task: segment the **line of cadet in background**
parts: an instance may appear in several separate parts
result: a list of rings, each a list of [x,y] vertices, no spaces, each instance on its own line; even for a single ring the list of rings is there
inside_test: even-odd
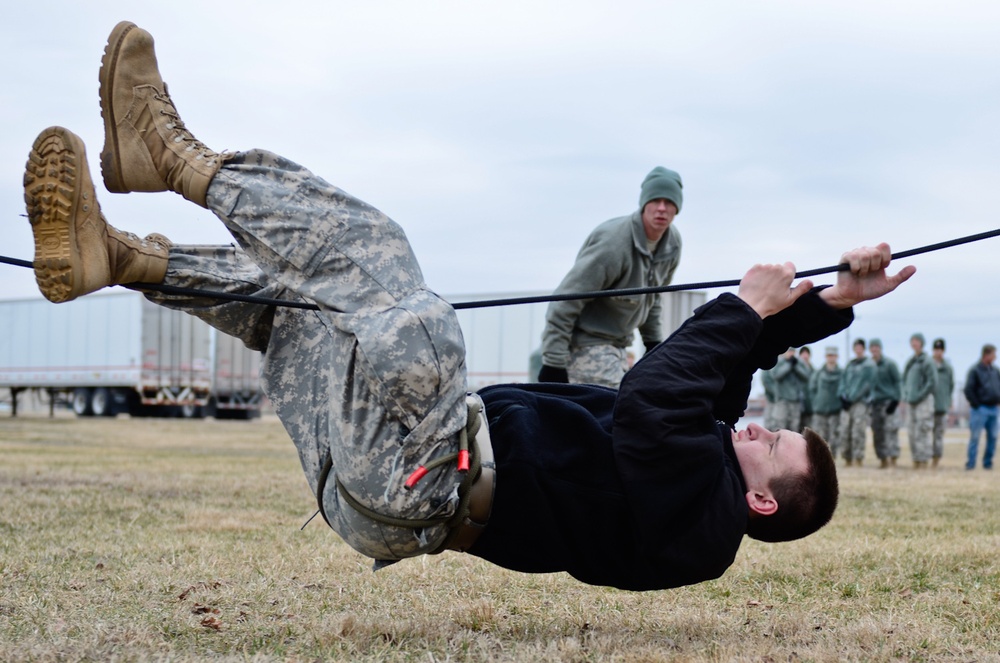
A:
[[[817,369],[812,366],[810,348],[789,349],[772,369],[763,372],[762,379],[767,402],[764,426],[770,430],[785,429],[800,431],[808,425],[827,440],[835,457],[841,453],[847,466],[861,466],[864,458],[867,428],[871,427],[875,452],[882,468],[895,467],[900,454],[899,431],[904,415],[914,469],[937,468],[942,457],[945,430],[955,384],[953,368],[944,356],[945,342],[941,338],[933,340],[931,356],[924,351],[925,340],[922,334],[914,333],[909,341],[913,352],[901,374],[895,361],[883,355],[881,341],[875,337],[868,342],[869,358],[863,338],[853,342],[854,357],[841,368],[838,363],[838,349],[832,346],[826,347],[824,364]],[[996,348],[988,344],[983,346],[980,361],[969,369],[963,392],[970,405],[970,438],[967,449],[966,470],[974,469],[977,462],[979,437],[985,430],[986,442],[982,461],[983,469],[992,469],[997,437],[1000,396],[1000,370],[995,366]]]

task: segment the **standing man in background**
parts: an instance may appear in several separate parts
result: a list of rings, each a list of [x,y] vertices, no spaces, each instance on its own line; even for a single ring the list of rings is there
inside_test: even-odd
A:
[[[798,358],[800,362],[806,370],[808,376],[802,386],[802,402],[800,422],[797,430],[802,431],[807,427],[811,427],[813,411],[809,387],[809,382],[814,372],[814,368],[811,363],[811,350],[807,345],[799,349]]]
[[[986,433],[986,446],[983,458],[983,469],[992,469],[993,457],[996,445],[998,420],[998,404],[1000,404],[1000,371],[993,365],[996,358],[996,346],[987,343],[982,349],[980,361],[969,370],[964,387],[964,393],[970,405],[970,439],[968,444],[966,470],[974,470],[976,463],[980,433],[985,429]]]
[[[919,331],[911,336],[910,343],[914,353],[907,362],[903,374],[903,398],[908,404],[907,422],[911,452],[915,469],[926,469],[932,455],[932,439],[934,404],[934,391],[936,384],[936,369],[930,357],[924,352],[925,338]]]
[[[598,226],[586,240],[570,270],[556,290],[556,294],[661,286],[670,284],[679,263],[682,245],[679,232],[671,225],[683,206],[682,181],[679,173],[657,166],[646,176],[641,186],[638,209],[630,215],[609,220]],[[639,329],[646,351],[650,350],[663,340],[660,294],[647,294],[552,302],[548,308],[542,343],[542,367],[539,373],[539,382],[588,383],[617,388],[627,369],[626,349],[632,344],[635,330]]]
[[[875,363],[865,355],[866,344],[864,340],[859,338],[854,341],[853,346],[855,357],[846,366],[841,380],[839,392],[842,408],[840,427],[843,444],[843,452],[846,466],[862,465],[865,452],[866,435],[870,416],[870,406],[876,371]]]
[[[809,371],[797,357],[795,348],[789,348],[778,360],[776,365],[769,372],[774,381],[775,402],[773,406],[774,414],[771,421],[777,429],[787,429],[800,433],[803,394],[807,388]]]
[[[843,371],[838,364],[838,349],[834,346],[827,346],[825,354],[825,364],[811,374],[808,389],[813,411],[812,420],[810,426],[828,442],[832,455],[836,458],[840,450],[840,423],[841,404],[838,394],[838,390]]]
[[[943,455],[944,434],[947,422],[947,416],[952,404],[952,394],[955,386],[953,369],[949,361],[944,358],[945,342],[941,337],[932,342],[932,359],[937,372],[937,379],[934,394],[934,414],[932,452],[932,467],[937,468]]]
[[[876,366],[876,375],[873,393],[871,415],[871,425],[875,452],[880,461],[880,468],[884,469],[896,465],[900,453],[898,432],[900,425],[900,415],[897,409],[901,398],[901,376],[896,362],[884,356],[881,339],[874,338],[868,343],[872,359]]]

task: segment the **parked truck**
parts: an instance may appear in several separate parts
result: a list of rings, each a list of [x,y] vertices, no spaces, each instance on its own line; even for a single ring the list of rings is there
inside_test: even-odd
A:
[[[128,291],[92,295],[56,306],[42,299],[0,301],[0,388],[8,388],[15,415],[18,395],[30,390],[42,391],[53,403],[66,401],[79,416],[111,416],[125,411],[134,416],[166,416],[251,418],[259,414],[261,403],[259,376],[260,353],[248,350],[240,341],[220,333],[195,317],[151,303],[139,293]]]

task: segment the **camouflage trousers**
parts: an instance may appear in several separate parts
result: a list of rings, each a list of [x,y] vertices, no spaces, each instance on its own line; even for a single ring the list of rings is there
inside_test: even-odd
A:
[[[798,401],[779,400],[770,405],[771,412],[769,420],[774,427],[772,430],[785,429],[797,432],[801,432],[800,427],[801,423],[802,407],[801,403]]]
[[[570,383],[577,384],[595,384],[618,389],[628,367],[626,349],[608,345],[593,345],[572,348],[569,364],[567,370]]]
[[[944,449],[944,438],[946,430],[947,418],[948,412],[935,412],[934,415],[932,440],[932,458],[942,458]]]
[[[876,456],[880,459],[898,458],[900,454],[899,438],[900,414],[898,408],[891,414],[886,413],[887,401],[880,401],[872,404],[871,419],[871,426]]]
[[[907,419],[909,439],[912,458],[915,461],[925,462],[932,459],[932,439],[934,406],[932,393],[919,402],[909,404]]]
[[[865,454],[866,438],[870,414],[870,404],[860,401],[852,404],[849,409],[841,412],[840,430],[843,449],[843,457],[848,460],[863,460]]]
[[[375,559],[394,560],[434,551],[441,545],[450,528],[438,522],[455,513],[461,476],[452,462],[432,470],[410,491],[403,484],[418,466],[458,450],[458,434],[467,421],[465,348],[454,309],[428,289],[402,228],[377,210],[320,179],[302,167],[269,152],[251,151],[229,160],[210,183],[207,204],[235,238],[238,246],[176,246],[171,249],[165,284],[314,303],[319,311],[192,297],[147,295],[159,304],[186,311],[263,353],[261,384],[297,449],[306,479],[314,494],[324,485],[321,499],[329,524],[356,550]],[[363,508],[392,518],[435,520],[421,529],[377,523],[345,502],[345,493]]]
[[[835,459],[840,451],[841,447],[840,424],[841,415],[839,411],[835,413],[827,414],[813,413],[811,427],[822,437],[826,440]]]

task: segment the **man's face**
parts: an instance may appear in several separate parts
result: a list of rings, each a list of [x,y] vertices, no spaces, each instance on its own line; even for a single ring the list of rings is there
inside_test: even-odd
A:
[[[881,346],[873,344],[869,346],[870,352],[873,359],[877,362],[881,360],[882,354],[882,350]]]
[[[852,347],[857,358],[861,358],[864,357],[865,349],[864,345],[860,344],[856,344]]]
[[[934,348],[932,351],[932,355],[935,361],[939,363],[943,360],[944,350],[941,348]]]
[[[923,343],[917,338],[911,338],[910,343],[911,347],[915,354],[920,354],[923,350]]]
[[[983,356],[983,363],[987,365],[992,365],[996,357],[996,352],[995,351],[987,353]]]
[[[669,228],[677,213],[676,204],[663,198],[650,201],[645,205],[642,211],[642,219],[647,240],[658,241]]]
[[[838,359],[838,354],[826,354],[826,362],[827,366],[831,367],[831,368],[836,366]]]
[[[768,430],[756,424],[749,424],[745,430],[732,433],[733,444],[749,493],[757,493],[766,499],[773,498],[770,491],[770,480],[792,473],[805,474],[809,469],[805,439],[801,434],[785,429],[774,432]]]

